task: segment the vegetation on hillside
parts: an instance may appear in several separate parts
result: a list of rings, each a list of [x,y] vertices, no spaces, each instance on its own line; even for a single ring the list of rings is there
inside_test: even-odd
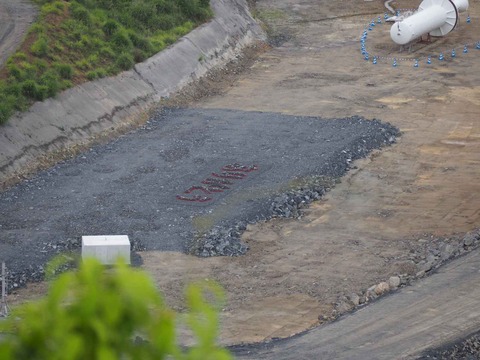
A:
[[[26,110],[34,101],[40,101],[53,96],[60,91],[82,82],[116,74],[122,71],[132,68],[135,63],[142,61],[171,44],[200,24],[209,19],[212,15],[208,0],[33,0],[41,7],[38,21],[31,27],[21,48],[8,60],[4,69],[0,70],[0,124],[5,123],[14,112]]]
[[[6,322],[0,322],[0,358],[4,360],[108,360],[129,359],[226,360],[233,359],[228,351],[214,344],[218,333],[218,313],[222,305],[223,293],[216,284],[208,282],[201,285],[191,285],[187,290],[186,297],[189,311],[185,316],[186,322],[196,339],[196,345],[187,349],[182,349],[177,343],[175,329],[178,324],[175,314],[163,301],[152,281],[144,272],[130,268],[120,262],[112,269],[106,269],[95,260],[86,260],[77,271],[64,273],[52,282],[47,297],[39,301],[27,304],[9,317]]]

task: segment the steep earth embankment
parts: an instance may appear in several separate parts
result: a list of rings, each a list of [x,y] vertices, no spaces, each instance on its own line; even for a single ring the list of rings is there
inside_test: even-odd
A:
[[[245,0],[214,0],[211,4],[216,17],[208,23],[196,29],[181,39],[170,48],[137,65],[131,70],[114,77],[84,84],[66,91],[55,98],[34,104],[29,111],[15,116],[4,126],[0,128],[0,184],[7,184],[17,172],[21,173],[38,166],[39,160],[54,152],[61,152],[68,148],[88,141],[102,133],[120,128],[137,118],[160,99],[170,95],[195,79],[205,74],[208,70],[232,60],[246,46],[264,37],[263,31],[252,18]]]

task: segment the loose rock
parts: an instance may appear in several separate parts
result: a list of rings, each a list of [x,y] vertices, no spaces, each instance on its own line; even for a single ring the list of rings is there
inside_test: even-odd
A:
[[[389,284],[385,282],[382,282],[377,285],[376,285],[374,290],[377,295],[381,295],[389,291],[390,289],[390,288]]]
[[[400,277],[396,276],[393,276],[389,278],[388,282],[390,289],[395,290],[393,289],[397,289],[400,286],[401,282],[401,281]]]

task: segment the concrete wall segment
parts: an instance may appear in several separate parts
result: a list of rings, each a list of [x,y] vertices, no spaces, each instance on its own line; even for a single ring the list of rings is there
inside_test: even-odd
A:
[[[213,67],[221,65],[234,58],[242,48],[256,40],[265,40],[264,32],[251,16],[245,0],[211,0],[211,5],[215,15],[214,19],[194,30],[167,49],[136,65],[133,70],[121,73],[117,76],[86,83],[65,91],[54,98],[33,104],[27,112],[15,115],[6,125],[0,127],[0,184],[7,178],[47,153],[64,149],[73,145],[85,142],[108,129],[120,127],[133,117],[138,116],[163,97],[167,97],[190,82],[202,76]]]

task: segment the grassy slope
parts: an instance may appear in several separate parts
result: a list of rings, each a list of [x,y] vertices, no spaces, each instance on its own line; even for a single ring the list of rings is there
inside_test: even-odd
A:
[[[212,16],[208,0],[78,0],[74,1],[58,0],[33,0],[41,6],[39,18],[31,28],[21,48],[8,60],[5,68],[0,70],[0,124],[5,123],[15,111],[24,111],[35,101],[55,96],[58,92],[77,84],[130,69],[136,62],[140,62],[163,49]]]

